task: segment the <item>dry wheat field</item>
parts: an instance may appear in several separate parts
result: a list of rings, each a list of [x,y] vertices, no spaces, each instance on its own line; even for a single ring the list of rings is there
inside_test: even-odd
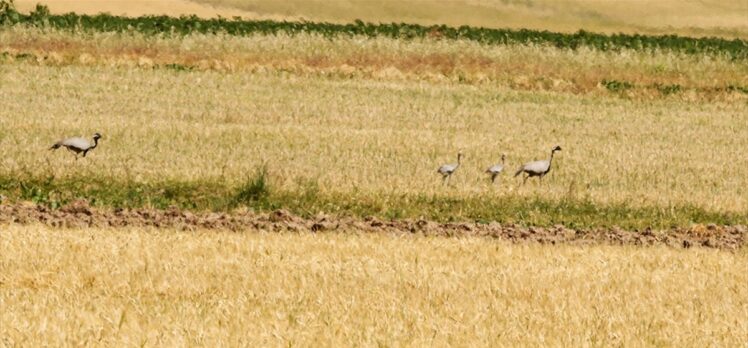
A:
[[[748,274],[748,254],[699,249],[681,250],[666,248],[515,245],[477,238],[431,238],[374,234],[325,234],[229,233],[203,230],[192,232],[163,229],[51,229],[40,226],[11,226],[0,232],[0,346],[69,346],[143,346],[513,346],[742,346],[748,336]]]
[[[489,45],[463,39],[326,36],[307,33],[237,36],[226,33],[177,35],[55,29],[22,24],[5,25],[0,24],[0,346],[607,346],[740,347],[748,344],[748,159],[748,65],[742,57],[660,50],[565,48],[541,44]],[[572,31],[627,32],[745,38],[748,28],[738,13],[747,9],[742,2],[649,2],[650,12],[616,2],[544,0],[362,3],[303,1],[164,0],[144,2],[48,0],[51,12],[220,16],[283,20],[311,20],[347,23],[359,17],[369,21],[488,26],[499,16],[515,18],[501,27]],[[48,150],[56,141],[72,136],[91,137],[96,131],[104,135],[97,147],[78,160],[64,149]],[[543,182],[512,176],[521,163],[547,158],[555,145],[562,146]],[[465,154],[460,167],[445,186],[436,168],[456,161],[458,152]],[[484,170],[499,161],[506,154],[506,171],[492,184]],[[19,10],[30,11],[37,2],[17,0]]]

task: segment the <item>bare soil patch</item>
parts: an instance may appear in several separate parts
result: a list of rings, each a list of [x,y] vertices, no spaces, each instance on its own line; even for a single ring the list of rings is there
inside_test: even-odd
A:
[[[94,208],[84,201],[79,201],[58,209],[51,209],[45,206],[28,203],[5,205],[0,205],[0,225],[41,223],[53,227],[75,228],[98,227],[141,227],[174,228],[184,230],[207,229],[225,230],[238,232],[251,231],[295,232],[303,233],[336,232],[390,233],[453,237],[483,237],[507,240],[515,243],[532,242],[544,244],[600,244],[644,246],[667,245],[678,248],[702,247],[731,250],[735,250],[748,245],[748,229],[744,226],[695,225],[687,228],[674,228],[667,230],[625,230],[618,228],[574,229],[559,225],[551,227],[528,227],[511,224],[463,222],[455,223],[440,223],[424,220],[384,220],[373,217],[361,218],[320,215],[310,218],[299,217],[284,210],[277,210],[269,213],[243,212],[220,213],[216,212],[193,212],[175,209],[160,210],[152,209],[117,209],[111,210]]]

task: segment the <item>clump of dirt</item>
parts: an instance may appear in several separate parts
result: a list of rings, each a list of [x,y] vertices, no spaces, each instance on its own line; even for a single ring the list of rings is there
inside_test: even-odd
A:
[[[110,210],[91,207],[86,201],[80,200],[58,209],[28,203],[8,205],[0,204],[0,225],[12,223],[22,224],[39,223],[54,227],[141,227],[174,228],[182,230],[215,229],[235,231],[316,232],[337,231],[346,232],[393,233],[456,237],[473,236],[508,240],[516,243],[533,242],[544,244],[599,244],[648,246],[665,245],[680,248],[701,247],[734,250],[748,245],[748,229],[744,226],[695,225],[687,228],[675,228],[667,230],[625,230],[618,228],[572,229],[559,225],[551,227],[527,227],[511,224],[462,222],[458,223],[439,223],[422,219],[412,220],[384,220],[373,217],[362,218],[340,217],[321,214],[311,218],[302,218],[284,210],[277,210],[269,213],[241,212],[224,213],[208,212],[192,212],[172,208],[164,210],[146,209],[119,209]]]

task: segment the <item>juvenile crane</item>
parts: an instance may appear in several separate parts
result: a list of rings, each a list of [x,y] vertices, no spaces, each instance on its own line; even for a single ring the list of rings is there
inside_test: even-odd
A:
[[[75,158],[77,159],[79,154],[82,153],[84,158],[89,150],[90,151],[97,147],[98,141],[102,136],[98,132],[93,135],[93,143],[89,142],[88,140],[80,137],[73,137],[61,140],[56,143],[50,147],[50,150],[55,150],[61,147],[65,147],[70,151],[75,154]]]
[[[501,159],[501,164],[497,164],[490,167],[486,170],[486,173],[490,174],[491,178],[491,182],[494,183],[497,176],[504,170],[505,162],[505,154],[502,154]]]
[[[444,184],[448,183],[449,179],[454,172],[459,168],[463,154],[459,151],[457,158],[457,163],[455,164],[446,164],[441,166],[437,171],[438,173],[442,175]]]
[[[547,160],[542,160],[529,162],[522,165],[515,174],[515,177],[519,175],[524,172],[528,175],[524,177],[523,184],[527,181],[528,178],[538,176],[540,181],[550,170],[553,157],[556,151],[561,151],[561,146],[557,146],[552,149],[550,158]]]

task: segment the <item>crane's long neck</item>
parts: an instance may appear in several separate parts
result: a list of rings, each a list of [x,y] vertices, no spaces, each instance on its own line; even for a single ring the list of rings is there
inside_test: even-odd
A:
[[[460,166],[461,162],[461,157],[463,156],[459,155],[458,154],[458,159],[456,168]]]
[[[90,147],[89,150],[97,147],[98,143],[98,140],[100,140],[96,137],[93,138],[94,141],[93,146]]]
[[[552,150],[550,157],[549,162],[548,170],[550,170],[552,162],[555,152],[555,150]]]

